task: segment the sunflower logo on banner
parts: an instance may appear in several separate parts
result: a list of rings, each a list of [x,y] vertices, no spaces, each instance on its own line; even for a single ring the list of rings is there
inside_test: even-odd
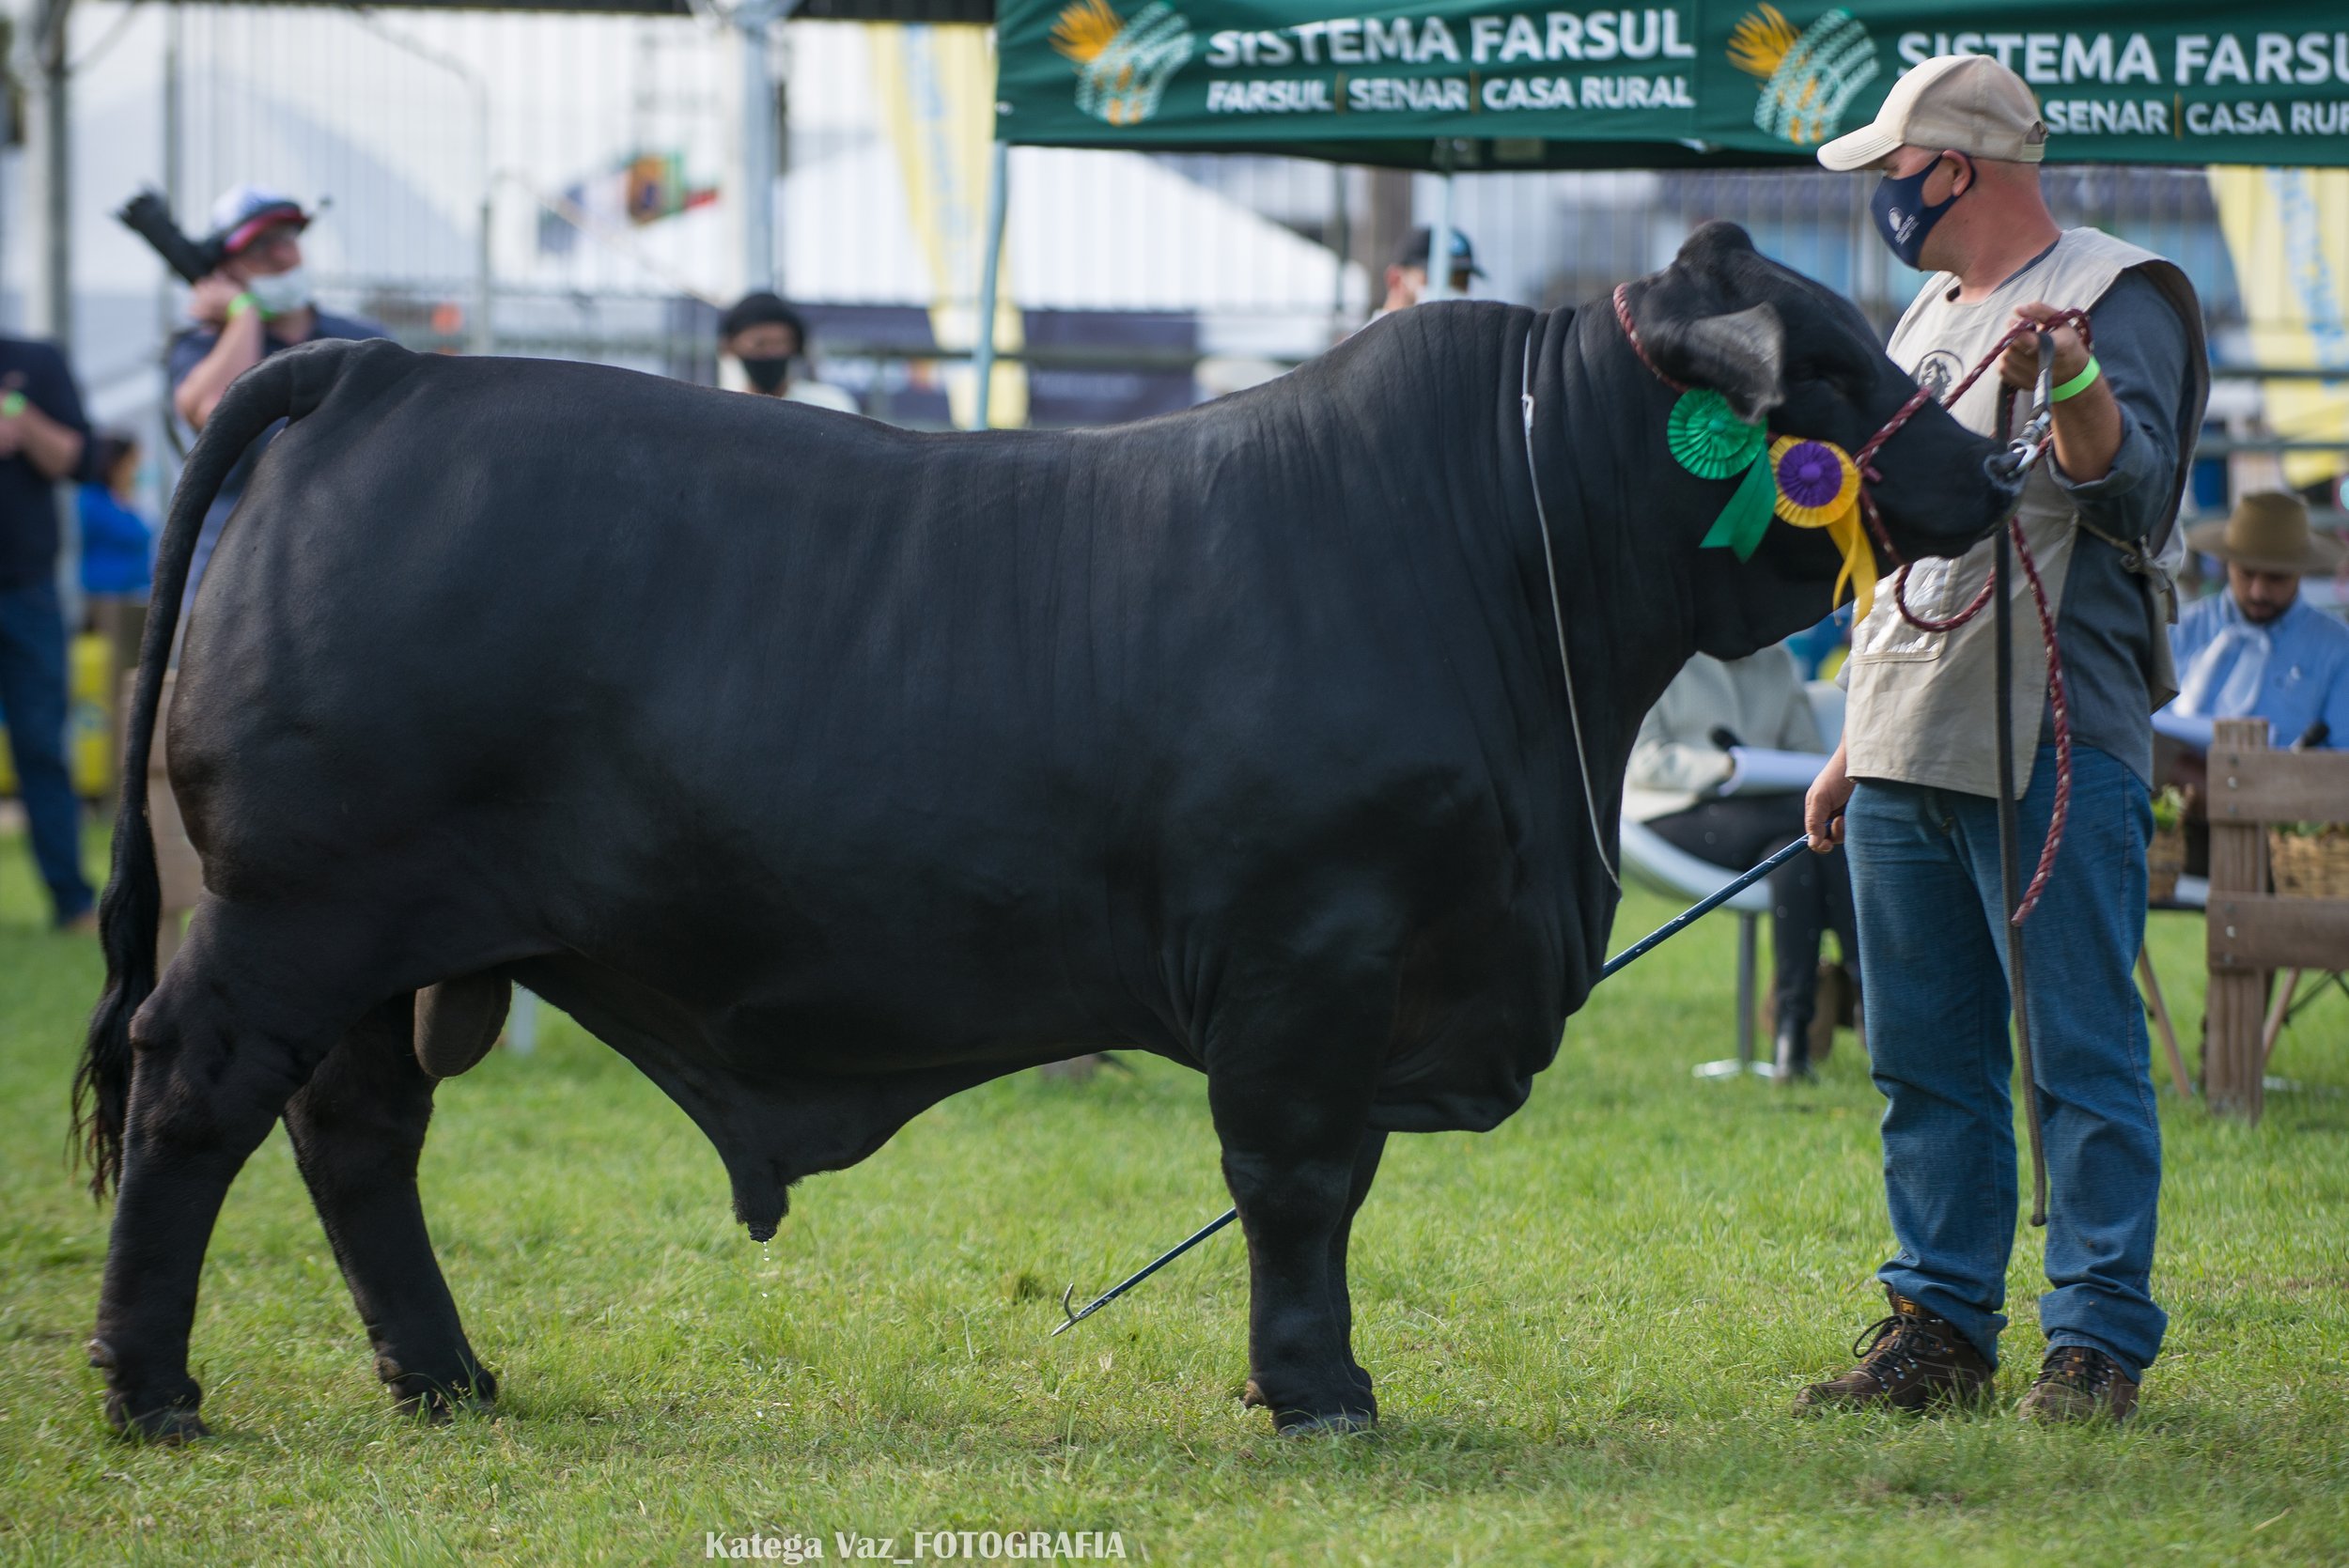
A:
[[[1842,7],[1831,9],[1799,33],[1775,7],[1766,3],[1741,19],[1733,32],[1727,54],[1734,67],[1763,81],[1753,122],[1766,132],[1800,147],[1823,142],[1837,134],[1844,109],[1879,72],[1876,46],[1864,26]]]
[[[1168,82],[1191,56],[1195,38],[1187,21],[1161,0],[1152,0],[1128,21],[1121,18],[1106,0],[1079,0],[1062,11],[1050,38],[1054,50],[1069,60],[1079,78],[1075,102],[1081,111],[1114,126],[1129,126],[1147,120],[1156,113]]]

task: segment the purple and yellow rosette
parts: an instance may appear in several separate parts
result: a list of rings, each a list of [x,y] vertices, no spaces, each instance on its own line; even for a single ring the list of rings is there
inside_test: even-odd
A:
[[[1853,458],[1833,443],[1797,437],[1782,437],[1769,445],[1768,458],[1777,493],[1775,515],[1797,527],[1826,530],[1843,555],[1843,567],[1831,594],[1831,603],[1840,602],[1847,583],[1852,587],[1857,615],[1863,619],[1871,610],[1878,570],[1859,513],[1860,478]]]

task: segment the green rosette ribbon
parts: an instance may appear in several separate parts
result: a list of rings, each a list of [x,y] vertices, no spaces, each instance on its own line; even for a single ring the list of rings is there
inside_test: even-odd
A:
[[[1677,399],[1668,418],[1668,445],[1674,458],[1691,473],[1705,479],[1725,479],[1740,473],[1766,455],[1767,442],[1764,426],[1740,420],[1723,394],[1710,388],[1691,388]]]
[[[1702,546],[1732,548],[1740,561],[1750,560],[1766,531],[1777,499],[1777,487],[1767,460],[1768,442],[1764,425],[1740,419],[1723,395],[1710,388],[1690,388],[1676,400],[1668,421],[1668,446],[1676,461],[1698,477],[1718,480],[1743,474],[1737,488],[1702,541]]]

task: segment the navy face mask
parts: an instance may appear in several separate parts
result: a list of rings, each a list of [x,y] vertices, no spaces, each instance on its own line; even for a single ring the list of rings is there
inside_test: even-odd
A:
[[[782,356],[738,356],[749,380],[760,393],[771,396],[781,391],[789,379],[797,359],[796,355]]]
[[[1878,232],[1896,257],[1912,269],[1918,268],[1927,236],[1963,193],[1955,194],[1938,204],[1926,204],[1921,194],[1925,184],[1939,164],[1939,160],[1915,174],[1902,179],[1886,174],[1872,197],[1871,213]],[[1970,178],[1967,189],[1972,189]]]

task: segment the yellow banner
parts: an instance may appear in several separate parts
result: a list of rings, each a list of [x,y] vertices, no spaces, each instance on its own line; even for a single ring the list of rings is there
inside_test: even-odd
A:
[[[890,138],[898,158],[911,227],[926,259],[930,279],[932,333],[941,349],[966,352],[976,343],[979,290],[985,244],[996,75],[991,29],[871,23],[866,30],[876,88]],[[1027,421],[1028,385],[1023,365],[998,363],[992,377],[990,424],[1018,427]],[[994,341],[999,350],[1017,350],[1024,344],[1020,315],[1011,298],[1008,240],[1002,252]],[[966,365],[950,367],[945,378],[953,418],[957,427],[969,427],[975,416],[976,371]]]
[[[2287,482],[2301,487],[2335,475],[2349,462],[2349,170],[2278,167],[2215,166],[2208,172],[2248,314],[2250,359],[2261,366],[2340,368],[2342,382],[2271,381],[2263,389],[2268,423],[2278,436],[2296,440],[2341,440],[2343,451],[2287,453],[2282,465]]]

